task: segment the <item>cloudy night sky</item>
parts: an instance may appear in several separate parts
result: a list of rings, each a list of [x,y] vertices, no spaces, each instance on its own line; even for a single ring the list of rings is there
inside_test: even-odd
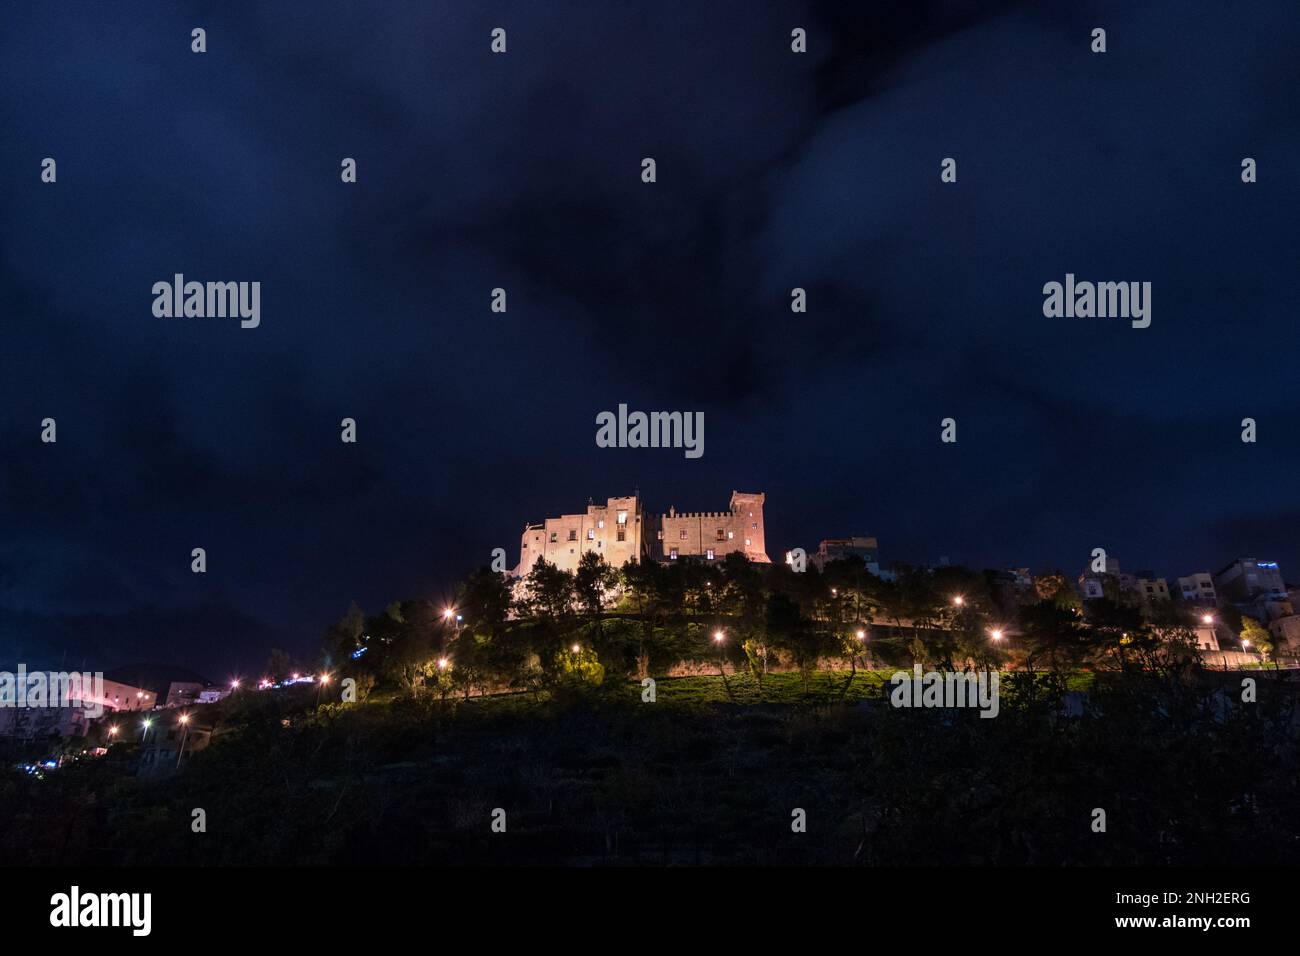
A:
[[[884,559],[1081,570],[1092,548],[1166,576],[1218,569],[1237,556],[1278,560],[1293,583],[1300,575],[1296,353],[1300,249],[1300,12],[1292,4],[895,2],[848,14],[837,3],[422,3],[8,3],[0,13],[0,661],[102,668],[143,660],[189,665],[215,679],[258,670],[272,645],[310,654],[353,599],[371,614],[393,599],[445,597],[498,546],[515,562],[522,525],[639,488],[649,510],[725,510],[731,490],[765,491],[769,555],[838,535],[875,534]],[[633,409],[704,411],[706,451],[596,448],[595,415],[623,401]],[[241,330],[237,319],[154,317],[151,284],[178,273],[199,281],[261,281],[261,327]],[[1152,282],[1152,323],[1043,316],[1043,284],[1070,273],[1082,280]],[[940,419],[957,419],[958,444],[940,444]],[[207,548],[208,573],[190,573],[191,548]],[[489,31],[508,30],[508,54],[491,54]],[[340,182],[341,158],[357,158],[358,183]],[[358,444],[340,442],[341,418],[357,419]],[[492,288],[508,290],[508,313],[489,312]],[[790,312],[794,286],[808,289],[808,314]],[[942,158],[958,160],[958,183],[940,183]],[[1241,158],[1258,160],[1258,183],[1241,183]],[[1108,53],[1090,53],[1090,31],[1107,29]],[[792,28],[808,30],[808,53],[790,52]],[[191,28],[207,29],[207,53],[190,52]],[[57,184],[40,182],[42,158],[57,159]],[[58,443],[40,442],[44,417],[57,419]],[[1239,440],[1246,416],[1258,420],[1258,443]],[[657,183],[640,181],[645,156],[657,159]]]

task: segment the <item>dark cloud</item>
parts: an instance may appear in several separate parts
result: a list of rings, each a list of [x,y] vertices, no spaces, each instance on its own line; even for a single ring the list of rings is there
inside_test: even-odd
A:
[[[495,546],[513,552],[523,522],[639,486],[652,507],[721,508],[733,487],[767,490],[772,553],[835,534],[877,533],[886,556],[1074,567],[1099,543],[1130,564],[1178,575],[1249,552],[1297,567],[1295,392],[1286,352],[1297,307],[1297,182],[1286,166],[1300,150],[1295,88],[1300,18],[1281,5],[1226,18],[1206,4],[1044,6],[1012,3],[501,5],[493,8],[336,4],[74,4],[8,10],[0,41],[0,310],[0,609],[12,645],[184,663],[218,674],[272,642],[308,649],[354,597],[372,609],[395,597],[442,595]],[[706,412],[706,457],[594,449],[594,415],[619,403]],[[1041,285],[1065,275],[1154,282],[1153,327],[1041,317]],[[173,275],[263,282],[263,326],[153,318],[149,287]],[[510,29],[510,54],[493,58],[486,36],[498,24]],[[938,445],[938,421],[958,418],[959,445]],[[1239,420],[1260,420],[1260,445],[1237,442]],[[1109,54],[1086,52],[1092,26],[1109,29]],[[810,30],[807,57],[787,52],[794,25]],[[938,183],[941,157],[959,159],[959,185]],[[59,418],[57,446],[35,441],[44,416]],[[45,155],[60,161],[56,188],[36,181]],[[1238,182],[1241,156],[1260,160],[1260,183]],[[489,289],[508,288],[509,313],[487,312]],[[342,417],[357,418],[361,444],[337,441]],[[192,26],[208,28],[209,54],[189,53]],[[360,182],[339,183],[341,157],[358,158]],[[808,289],[810,313],[789,312],[791,287]],[[208,574],[189,573],[192,547],[208,548]],[[659,160],[659,183],[640,183],[641,157]]]

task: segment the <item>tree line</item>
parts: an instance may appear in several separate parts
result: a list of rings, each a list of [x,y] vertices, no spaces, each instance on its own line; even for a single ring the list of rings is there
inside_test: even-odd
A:
[[[846,669],[850,680],[859,668],[927,666],[947,670],[1007,669],[1061,674],[1087,669],[1156,671],[1198,663],[1194,610],[1175,603],[1144,607],[1109,596],[1083,605],[1063,573],[1040,575],[1032,592],[1016,593],[993,572],[949,566],[933,569],[900,566],[893,581],[875,576],[855,556],[798,574],[784,564],[758,564],[735,552],[719,562],[632,563],[614,569],[599,554],[587,552],[572,573],[542,560],[521,580],[482,567],[458,587],[455,601],[446,604],[420,599],[394,602],[379,614],[367,616],[354,604],[326,636],[323,666],[356,679],[363,692],[379,684],[406,692],[464,696],[508,690],[563,691],[662,674],[683,664],[727,674],[744,673],[758,681],[775,670],[800,672],[806,682],[816,668]],[[1258,651],[1272,651],[1268,632],[1247,617],[1241,628]],[[267,665],[286,670],[287,657]]]

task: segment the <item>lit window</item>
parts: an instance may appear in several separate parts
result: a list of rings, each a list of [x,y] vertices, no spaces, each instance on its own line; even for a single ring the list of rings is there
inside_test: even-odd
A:
[[[594,540],[595,536],[594,533],[594,529],[587,529],[587,538],[590,542],[590,540]]]
[[[619,511],[617,514],[617,524],[623,525],[627,523],[627,511]]]
[[[678,558],[678,548],[671,548],[669,554],[670,559],[674,560]]]
[[[682,541],[687,539],[687,531],[684,529],[679,532],[679,537]]]
[[[605,524],[604,520],[603,519],[599,519],[597,525],[598,528],[603,529]]]
[[[725,533],[724,529],[719,528],[716,532],[716,540],[721,541],[725,540]]]
[[[550,543],[556,543],[558,539],[558,532],[551,532],[549,539]]]
[[[706,556],[708,560],[713,560],[715,556],[715,553],[713,549],[706,549]]]
[[[727,534],[727,539],[730,540],[734,539],[734,532],[728,531]]]
[[[745,539],[745,545],[746,547],[750,546],[751,542],[750,539]]]

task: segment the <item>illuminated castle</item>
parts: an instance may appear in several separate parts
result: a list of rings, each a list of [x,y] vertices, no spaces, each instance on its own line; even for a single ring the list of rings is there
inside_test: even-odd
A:
[[[765,549],[763,509],[765,494],[732,492],[729,511],[679,513],[671,506],[667,514],[646,514],[639,495],[609,498],[604,504],[589,503],[584,512],[549,518],[539,524],[527,525],[521,537],[520,560],[513,574],[520,577],[528,574],[539,558],[564,570],[575,571],[583,553],[591,551],[603,556],[608,564],[617,568],[629,561],[653,560],[663,562],[683,560],[718,561],[733,552],[741,552],[754,562],[770,562]]]

